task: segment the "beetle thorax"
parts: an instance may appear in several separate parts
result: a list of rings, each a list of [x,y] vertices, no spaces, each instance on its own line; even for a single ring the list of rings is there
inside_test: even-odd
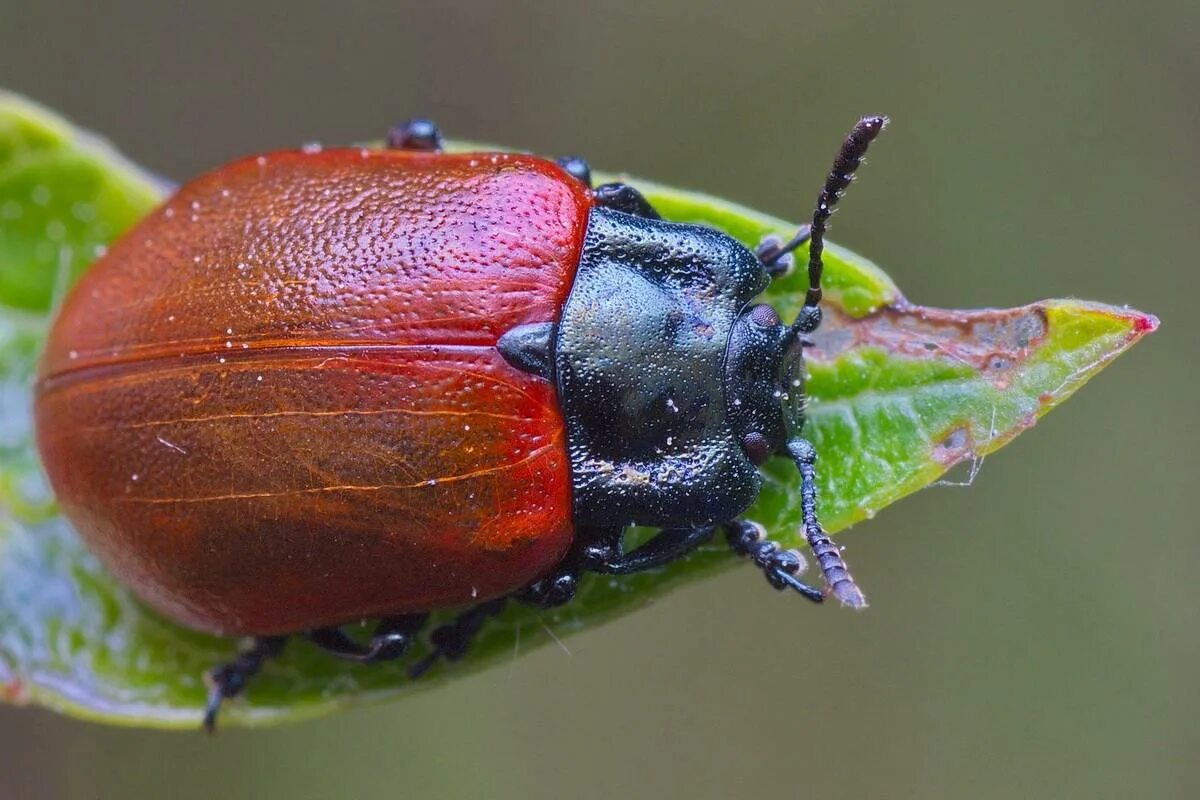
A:
[[[704,227],[651,220],[596,207],[592,212],[576,278],[561,316],[554,344],[555,377],[566,426],[574,492],[574,518],[577,526],[648,525],[683,529],[732,519],[752,503],[762,483],[757,468],[748,458],[728,419],[727,353],[739,315],[768,284],[767,272],[752,253],[728,236]]]

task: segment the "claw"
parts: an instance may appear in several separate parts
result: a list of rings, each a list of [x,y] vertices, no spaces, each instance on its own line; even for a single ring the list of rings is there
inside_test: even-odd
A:
[[[786,586],[793,589],[808,599],[819,604],[825,600],[825,593],[821,590],[803,583],[794,576],[781,571],[776,571],[776,575]],[[784,586],[780,586],[776,588],[784,588]]]

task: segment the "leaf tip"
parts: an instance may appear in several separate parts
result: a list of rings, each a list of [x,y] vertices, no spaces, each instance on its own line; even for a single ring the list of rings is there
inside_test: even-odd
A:
[[[1156,331],[1160,324],[1159,318],[1152,314],[1147,314],[1140,312],[1132,312],[1133,316],[1133,333],[1139,336]]]
[[[26,683],[18,678],[14,678],[8,682],[0,682],[0,702],[6,703],[17,706],[21,706],[28,705],[31,699]]]

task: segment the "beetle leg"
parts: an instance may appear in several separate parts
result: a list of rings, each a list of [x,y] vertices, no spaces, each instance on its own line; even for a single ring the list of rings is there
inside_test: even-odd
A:
[[[772,278],[778,277],[790,270],[794,263],[793,251],[811,238],[811,225],[805,225],[800,227],[795,236],[785,244],[780,237],[773,234],[768,234],[762,238],[755,250],[755,255]]]
[[[443,142],[441,133],[436,123],[428,119],[422,118],[413,118],[398,125],[389,132],[387,138],[387,148],[429,152],[441,152],[443,148]]]
[[[380,621],[367,644],[361,644],[338,627],[329,627],[306,632],[305,637],[316,646],[338,657],[366,664],[394,660],[403,655],[427,620],[427,614],[417,614],[384,618]]]
[[[640,217],[657,220],[662,218],[641,192],[627,184],[618,182],[605,184],[595,188],[593,195],[597,204],[613,210]]]
[[[592,186],[590,166],[587,161],[577,156],[566,156],[555,159],[555,163],[566,172],[589,188]]]
[[[583,565],[587,570],[607,574],[628,574],[658,567],[682,557],[710,539],[715,530],[715,526],[703,526],[698,528],[661,530],[648,541],[628,553],[623,550],[623,528],[607,529],[583,549]]]
[[[785,551],[767,538],[761,526],[749,521],[735,520],[725,525],[726,536],[732,550],[737,554],[749,557],[762,569],[769,583],[776,589],[792,588],[814,602],[821,602],[829,594],[845,605],[857,608],[866,607],[866,600],[849,571],[838,547],[834,545],[822,528],[816,514],[817,491],[815,477],[816,450],[807,440],[797,438],[788,442],[787,450],[801,472],[801,502],[803,531],[807,542],[821,569],[826,589],[822,591],[801,582],[797,577],[805,566],[802,557],[794,551]]]
[[[205,677],[210,689],[203,721],[203,728],[211,734],[215,731],[217,717],[223,701],[238,695],[243,691],[248,680],[259,671],[264,661],[276,656],[282,651],[287,639],[282,636],[255,637],[252,646],[241,653],[232,661],[214,668],[207,673]]]
[[[751,521],[735,520],[725,524],[724,529],[729,546],[734,553],[751,558],[764,574],[770,585],[779,591],[790,587],[811,601],[819,603],[824,600],[824,592],[800,581],[797,577],[803,570],[805,565],[804,559],[793,550],[782,550],[778,544],[769,540],[761,526]]]
[[[556,572],[531,584],[513,595],[513,599],[525,605],[541,608],[552,608],[565,604],[574,598],[579,587],[580,571],[578,567],[564,563]]]
[[[448,623],[439,626],[430,633],[431,650],[429,654],[409,667],[408,674],[413,679],[420,677],[439,660],[456,661],[465,653],[471,642],[489,618],[498,615],[503,609],[507,598],[498,598],[465,610]]]

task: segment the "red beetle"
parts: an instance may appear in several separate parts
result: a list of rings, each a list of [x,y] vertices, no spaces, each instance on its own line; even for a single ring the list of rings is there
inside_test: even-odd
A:
[[[734,553],[751,557],[774,586],[858,606],[864,599],[816,519],[812,447],[799,436],[803,422],[803,348],[819,320],[822,233],[831,210],[885,119],[868,116],[846,138],[808,226],[789,242],[768,241],[754,254],[718,230],[663,221],[640,193],[623,183],[593,188],[583,161],[498,153],[444,154],[433,123],[417,119],[393,131],[388,148],[281,152],[244,159],[190,182],[113,246],[77,284],[60,312],[41,363],[36,400],[38,444],[62,509],[109,569],[153,609],[186,626],[219,634],[255,636],[253,647],[214,671],[205,724],[294,633],[340,656],[369,662],[398,658],[436,608],[471,606],[431,634],[431,655],[409,669],[416,676],[439,658],[454,660],[507,597],[548,607],[569,601],[583,572],[625,573],[659,566],[690,551],[723,525]],[[791,457],[800,469],[806,534],[825,575],[824,593],[797,581],[802,559],[768,541],[757,524],[737,519],[758,494],[760,464],[773,453]],[[799,318],[789,326],[753,299],[810,236],[810,292]],[[621,545],[630,524],[657,525],[663,532],[629,553]],[[365,618],[382,619],[370,642],[359,644],[336,626]]]

